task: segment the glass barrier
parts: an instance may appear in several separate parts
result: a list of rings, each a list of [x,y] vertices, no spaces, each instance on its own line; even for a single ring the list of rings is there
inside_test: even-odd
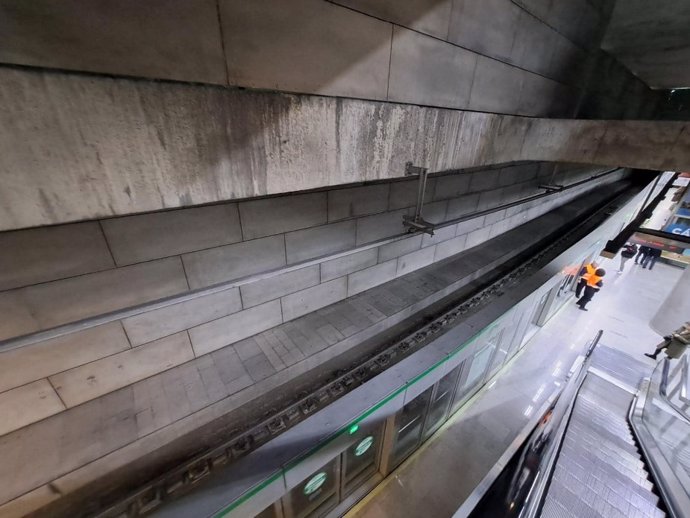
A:
[[[290,464],[290,469],[295,468],[311,457],[313,453],[350,429],[367,416],[386,405],[390,400],[404,392],[412,385],[425,381],[429,375],[466,347],[479,344],[478,350],[404,406],[377,429],[358,429],[355,441],[344,451],[308,476],[276,502],[255,516],[262,518],[313,518],[326,515],[350,495],[377,476],[381,478],[401,463],[435,432],[481,388],[483,384],[515,355],[526,341],[522,339],[530,329],[525,320],[529,318],[532,325],[535,312],[543,308],[542,300],[534,307],[534,297],[529,297],[496,320],[441,361],[356,419],[325,442],[316,446],[310,453]],[[250,500],[271,482],[267,480],[218,513],[217,517],[228,515],[241,504]],[[383,451],[386,426],[393,426],[393,438],[387,451]],[[386,474],[380,471],[383,464],[389,466]],[[285,480],[285,473],[277,475]]]
[[[690,501],[690,435],[690,420],[671,406],[664,395],[664,387],[669,380],[664,376],[669,374],[671,365],[667,358],[658,363],[651,376],[641,413],[641,421],[647,433],[643,434],[641,440],[649,461],[654,464],[657,482],[670,507],[674,507],[674,502],[683,502],[681,509]]]

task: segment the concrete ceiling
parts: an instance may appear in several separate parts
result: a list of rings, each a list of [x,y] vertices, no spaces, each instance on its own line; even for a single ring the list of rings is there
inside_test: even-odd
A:
[[[618,0],[602,45],[603,49],[613,55],[652,88],[667,89],[690,87],[690,0]]]

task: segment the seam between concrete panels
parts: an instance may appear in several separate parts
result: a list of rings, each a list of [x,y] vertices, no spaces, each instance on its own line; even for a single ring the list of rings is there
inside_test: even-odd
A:
[[[230,86],[230,84],[227,55],[225,44],[225,39],[222,20],[222,17],[220,9],[219,0],[216,0],[216,12],[220,38],[221,48],[223,59],[223,64],[225,73],[226,85]]]
[[[386,100],[389,101],[390,80],[392,65],[392,58],[393,42],[395,25],[391,23],[391,33],[390,42],[389,57],[388,72],[386,88]]]
[[[0,352],[13,349],[87,329],[110,322],[127,318],[140,314],[196,299],[202,296],[214,294],[247,284],[304,268],[310,266],[317,265],[324,261],[348,256],[352,254],[401,240],[410,236],[409,232],[399,234],[358,246],[351,249],[293,264],[269,271],[244,277],[160,299],[156,301],[144,303],[127,308],[115,310],[96,317],[91,317],[22,336],[0,341]],[[463,215],[450,221],[440,222],[437,228],[443,228],[467,220],[515,206],[560,194],[565,191],[552,192],[529,196],[525,198],[491,208]],[[620,170],[620,168],[615,168],[565,187],[569,190]]]

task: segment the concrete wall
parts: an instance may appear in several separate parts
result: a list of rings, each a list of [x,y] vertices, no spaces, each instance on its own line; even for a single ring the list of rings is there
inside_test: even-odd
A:
[[[0,62],[81,71],[378,100],[536,116],[569,116],[576,105],[590,42],[605,28],[607,16],[584,0],[561,2],[578,15],[574,27],[568,14],[555,18],[550,11],[542,16],[531,3],[506,0],[419,0],[404,3],[385,0],[291,0],[259,0],[248,2],[237,0],[152,1],[144,3],[126,0],[115,7],[107,1],[32,2],[0,1],[0,27],[3,37]]]
[[[0,353],[0,360],[7,369],[0,382],[0,408],[12,409],[0,435],[209,353],[483,243],[542,214],[599,185],[600,180],[541,199],[439,228],[434,235],[403,236],[402,215],[410,212],[416,196],[416,181],[403,181],[119,218],[78,224],[0,233],[0,246],[3,250],[0,301],[4,316],[0,328],[3,338],[30,333],[189,291],[225,283],[220,289],[212,289],[191,297],[179,297],[132,310],[93,327],[78,326],[27,341],[28,345]],[[597,171],[589,167],[526,163],[511,166],[435,177],[429,181],[425,218],[439,223],[497,206],[540,191],[537,186],[543,182],[568,184],[589,177]],[[606,176],[605,183],[621,178],[623,171]],[[32,399],[42,405],[25,405]]]
[[[58,74],[50,72],[0,68],[0,184],[0,230],[60,223],[361,182],[402,177],[408,160],[437,172],[521,160],[573,161],[665,170],[687,169],[690,165],[683,139],[688,134],[683,123],[648,122],[635,124],[527,118],[371,101],[233,90],[216,87]],[[616,141],[637,140],[637,146],[616,148]]]
[[[434,238],[420,235],[375,249],[347,256],[362,246],[403,233],[402,216],[411,213],[416,199],[417,180],[404,180],[363,186],[223,204],[0,233],[0,306],[5,317],[0,324],[0,339],[6,339],[231,281],[250,278],[254,281],[215,301],[222,309],[194,301],[182,313],[194,315],[188,323],[179,311],[161,310],[172,321],[155,331],[148,327],[161,325],[158,317],[137,317],[125,323],[130,339],[135,346],[164,335],[190,327],[194,318],[201,323],[327,282],[381,262],[388,262],[387,276],[402,274],[420,261],[428,263],[455,250],[447,244],[395,264],[398,256],[456,237],[453,227],[441,229]],[[527,163],[520,165],[440,176],[430,179],[424,215],[429,221],[440,223],[540,192],[538,185],[552,179],[567,184],[593,174],[594,168],[561,165],[555,174],[549,164]],[[538,208],[526,205],[507,214],[499,212],[478,220],[471,230],[484,228],[468,235],[468,246],[527,218],[521,213],[531,209],[530,220]],[[339,288],[338,298],[368,287],[366,273],[351,277],[352,286]],[[283,298],[283,317],[300,313],[297,298]],[[258,275],[292,269],[270,279],[256,280]],[[556,196],[537,210],[547,210],[558,200]],[[296,265],[313,262],[302,270],[294,270]],[[457,252],[465,246],[456,238]],[[332,255],[345,253],[344,257],[328,260]],[[377,279],[384,270],[372,270]]]
[[[124,331],[126,318],[2,353],[3,365],[8,365],[12,374],[7,386],[19,385],[1,393],[2,412],[11,418],[4,425],[0,451],[17,469],[4,472],[0,486],[0,515],[18,517],[64,495],[71,494],[91,481],[131,463],[191,432],[191,449],[198,451],[202,439],[197,429],[260,396],[346,352],[498,267],[572,221],[590,212],[592,207],[630,186],[624,179],[604,189],[585,184],[563,193],[556,202],[576,196],[575,200],[501,235],[424,270],[405,275],[339,302],[220,348],[213,340],[222,335],[231,343],[233,332],[255,325],[258,320],[247,317],[252,310],[265,317],[278,314],[285,296],[197,326],[188,320],[193,313],[187,302],[171,305],[170,314],[159,313],[159,323],[184,321],[193,326],[185,332],[167,328],[167,336],[139,345],[130,344]],[[396,271],[416,268],[427,249],[455,240],[444,235],[445,240],[411,252],[392,250]],[[232,304],[236,288],[228,287],[226,299],[211,300],[210,295],[193,310],[199,314],[210,306],[222,308]],[[352,280],[343,275],[316,287],[332,294],[332,287]],[[473,230],[472,219],[454,229],[468,240]],[[302,307],[313,299],[296,294],[294,308]],[[606,177],[612,181],[627,174],[623,171]],[[13,432],[8,431],[22,418],[24,425]],[[545,204],[534,205],[528,212],[540,212]],[[226,421],[230,430],[238,425],[234,420]],[[370,275],[371,286],[381,281]],[[209,348],[196,350],[199,343]]]

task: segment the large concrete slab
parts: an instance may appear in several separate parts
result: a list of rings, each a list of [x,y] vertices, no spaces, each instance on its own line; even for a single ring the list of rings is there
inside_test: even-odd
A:
[[[383,184],[343,189],[332,190],[328,192],[328,221],[330,222],[353,217],[378,213],[385,211],[388,205],[389,190],[390,186],[387,184]]]
[[[124,319],[122,323],[133,346],[137,346],[151,341],[237,312],[243,308],[238,287],[226,290],[146,312]]]
[[[282,297],[281,302],[284,320],[289,321],[328,305],[343,299],[347,297],[347,278],[341,277],[313,287]]]
[[[118,265],[125,265],[233,243],[243,240],[236,203],[211,206],[103,220],[102,224],[109,246]]]
[[[353,248],[355,244],[356,221],[351,220],[288,233],[285,236],[287,259],[288,265]]]
[[[477,62],[469,105],[469,109],[489,112],[514,114],[518,113],[523,77],[529,73],[517,68],[487,57],[479,56]]]
[[[244,240],[249,240],[324,224],[327,222],[327,193],[313,193],[300,195],[278,197],[240,203],[239,208],[242,221],[242,232]]]
[[[182,256],[191,289],[203,287],[278,268],[286,264],[284,240],[283,235],[268,237],[191,253]]]
[[[328,281],[368,267],[377,263],[378,256],[379,252],[379,248],[373,248],[355,253],[338,258],[323,262],[320,265],[322,282]]]
[[[92,222],[45,228],[31,229],[13,232],[0,233],[0,291],[93,272],[114,267],[113,261],[100,228],[97,222]]]
[[[319,0],[294,0],[288,3],[278,0],[260,0],[249,2],[241,0],[221,0],[219,4],[225,44],[230,84],[250,87],[373,99],[385,99],[386,95],[390,51],[391,25],[361,13]]]
[[[466,50],[404,28],[395,26],[391,54],[390,76],[388,92],[388,99],[392,101],[453,108],[466,108],[469,101],[473,75],[477,60],[477,55]]]
[[[405,229],[403,222],[402,217],[408,213],[407,209],[402,209],[377,215],[360,218],[357,221],[357,233],[356,244],[359,245],[404,233]]]
[[[0,5],[0,33],[4,42],[0,51],[0,61],[6,63],[140,77],[220,84],[227,84],[216,4],[213,0],[155,0],[144,2],[136,0],[122,0],[114,4],[106,0],[83,1],[73,0],[56,3],[46,0],[26,2],[18,0],[5,0]]]
[[[393,22],[399,25],[410,28],[422,33],[429,34],[441,39],[447,39],[452,0],[411,0],[404,2],[399,2],[395,0],[336,0],[334,2],[357,10],[381,19]]]
[[[0,436],[64,410],[64,406],[57,394],[46,379],[42,379],[0,394],[0,414],[4,417],[0,422]]]
[[[3,367],[3,374],[0,378],[0,392],[44,378],[56,373],[112,355],[129,349],[130,345],[122,327],[119,322],[113,322],[82,331],[4,352],[0,354],[0,362]]]
[[[354,273],[348,276],[348,297],[352,296],[389,281],[395,278],[397,274],[397,259],[392,259],[382,263]]]
[[[245,309],[316,285],[320,282],[320,265],[313,265],[307,267],[271,277],[241,286],[240,290],[242,297],[242,302]]]
[[[275,326],[282,322],[280,300],[275,300],[201,325],[190,329],[189,333],[196,356],[206,354]]]
[[[153,342],[144,346],[136,348],[86,364],[52,376],[49,379],[62,400],[67,407],[72,407],[121,388],[195,358],[186,332],[182,332]]]
[[[502,59],[510,58],[516,31],[520,10],[511,0],[453,0],[448,37],[451,42],[481,54]]]
[[[44,329],[178,294],[188,290],[187,284],[180,259],[175,257],[75,277],[32,286],[14,291],[7,292],[6,298],[0,293],[0,305],[3,298],[10,304],[16,306],[8,313],[20,319],[0,326],[4,338],[37,330]]]

